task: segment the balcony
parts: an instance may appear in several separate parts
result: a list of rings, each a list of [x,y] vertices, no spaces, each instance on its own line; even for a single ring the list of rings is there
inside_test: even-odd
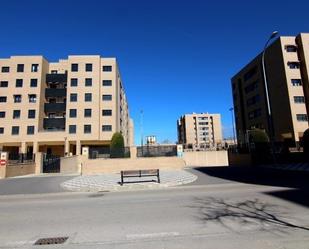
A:
[[[67,81],[67,74],[46,74],[46,83],[66,83]]]
[[[61,130],[65,130],[65,118],[44,118],[43,123],[43,128],[46,130],[54,130],[58,131]]]
[[[55,112],[65,112],[66,110],[66,103],[45,103],[44,105],[44,109],[45,113],[53,112],[57,113]]]
[[[66,97],[67,90],[64,88],[58,88],[60,89],[54,88],[46,88],[45,91],[45,98],[52,97]]]

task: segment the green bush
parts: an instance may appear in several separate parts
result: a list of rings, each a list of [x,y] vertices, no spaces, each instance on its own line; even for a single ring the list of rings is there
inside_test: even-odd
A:
[[[258,129],[254,129],[249,131],[249,141],[252,143],[269,143],[269,138],[267,134],[264,130]]]
[[[303,149],[305,157],[309,158],[309,129],[308,129],[304,132],[303,137]]]
[[[123,136],[121,133],[117,132],[115,132],[112,137],[110,147],[110,157],[113,158],[121,158],[125,157],[124,140]]]
[[[110,147],[112,149],[124,148],[124,140],[123,135],[119,132],[115,132],[112,137]]]

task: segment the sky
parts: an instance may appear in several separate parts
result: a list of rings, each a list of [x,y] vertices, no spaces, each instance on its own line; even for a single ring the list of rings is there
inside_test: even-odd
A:
[[[86,55],[99,54],[104,57],[116,57],[120,68],[122,79],[128,99],[130,115],[134,119],[135,133],[135,143],[140,144],[142,120],[143,136],[155,135],[158,142],[166,141],[177,142],[177,119],[182,115],[188,113],[221,113],[224,137],[232,137],[232,118],[229,109],[232,105],[231,84],[229,79],[260,52],[272,31],[277,30],[282,36],[296,35],[302,32],[309,32],[309,20],[308,15],[309,1],[301,0],[297,2],[268,0],[251,1],[237,0],[232,1],[170,0],[143,1],[129,0],[108,1],[104,0],[67,0],[11,1],[1,1],[0,10],[0,58],[6,58],[12,55],[42,55],[50,61],[57,61],[70,55]],[[141,119],[141,109],[143,114]]]

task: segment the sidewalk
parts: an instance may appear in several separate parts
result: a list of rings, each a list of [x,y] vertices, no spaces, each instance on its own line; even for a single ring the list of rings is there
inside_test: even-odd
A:
[[[89,175],[81,176],[76,177],[70,180],[66,181],[61,184],[61,187],[66,190],[73,191],[89,192],[108,191],[118,191],[133,190],[152,189],[163,188],[180,185],[191,183],[197,179],[195,175],[183,170],[160,170],[160,176],[161,184],[155,182],[151,180],[156,180],[156,177],[141,177],[143,178],[135,177],[125,180],[130,183],[125,183],[122,187],[120,184],[120,174]],[[146,182],[137,182],[139,181],[148,181]]]
[[[292,171],[302,171],[309,172],[309,163],[290,163],[288,164],[282,164],[266,165],[262,165],[259,167],[267,168],[276,169]]]

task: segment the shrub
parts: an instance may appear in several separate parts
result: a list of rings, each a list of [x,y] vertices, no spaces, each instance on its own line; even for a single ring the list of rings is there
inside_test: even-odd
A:
[[[258,129],[252,129],[254,130],[250,130],[249,135],[249,141],[256,144],[257,143],[269,143],[269,138],[267,134],[264,130]]]
[[[110,147],[110,157],[113,158],[120,158],[124,157],[124,139],[122,134],[118,132],[115,132],[112,137]]]

